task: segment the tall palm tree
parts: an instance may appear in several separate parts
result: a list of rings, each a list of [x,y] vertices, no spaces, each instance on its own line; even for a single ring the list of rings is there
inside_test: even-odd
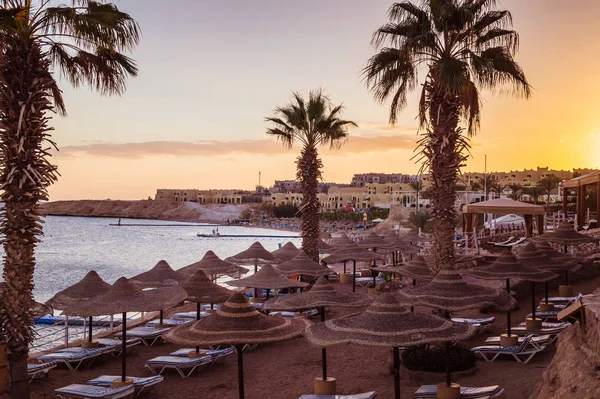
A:
[[[419,200],[419,195],[423,188],[423,183],[421,177],[419,176],[420,177],[411,178],[409,182],[409,187],[415,191],[416,195],[416,211],[418,212],[420,211]]]
[[[454,223],[457,216],[455,186],[460,167],[467,158],[468,138],[478,130],[481,113],[480,89],[494,90],[505,88],[516,94],[529,97],[530,88],[523,71],[513,58],[518,46],[518,33],[510,29],[512,21],[510,12],[495,10],[495,0],[425,0],[418,5],[408,1],[396,3],[389,9],[389,22],[375,31],[373,41],[379,52],[368,60],[363,72],[367,86],[372,92],[375,100],[382,103],[391,98],[389,119],[392,124],[396,122],[398,114],[406,105],[408,92],[414,90],[419,84],[418,69],[426,67],[419,105],[419,120],[424,132],[419,144],[423,169],[429,169],[431,176],[433,235],[434,264],[437,269],[454,264]]]
[[[299,93],[294,93],[292,101],[287,105],[275,108],[274,117],[267,117],[266,121],[271,123],[272,127],[268,128],[266,133],[276,137],[285,147],[292,148],[296,141],[303,146],[300,155],[297,159],[297,172],[296,177],[301,184],[303,199],[300,207],[301,213],[302,235],[302,248],[308,256],[318,261],[318,244],[320,232],[319,223],[319,214],[320,206],[318,198],[318,181],[322,178],[321,171],[323,165],[318,153],[318,148],[326,144],[331,148],[339,148],[348,134],[348,128],[357,126],[354,122],[346,120],[340,118],[343,109],[342,105],[333,106],[329,98],[320,90],[311,91],[307,102]]]
[[[42,234],[42,220],[38,204],[48,199],[47,187],[58,179],[57,168],[49,162],[49,147],[55,146],[50,137],[50,121],[52,112],[67,113],[54,72],[59,72],[64,79],[75,86],[89,84],[103,94],[120,94],[125,90],[125,78],[138,74],[135,62],[121,52],[134,48],[139,39],[138,25],[129,15],[120,11],[114,5],[82,0],[73,1],[71,6],[52,6],[49,0],[2,0],[0,4],[0,174],[0,200],[5,206],[0,212],[0,233],[5,253],[3,275],[6,286],[2,301],[0,322],[5,330],[12,382],[11,398],[28,398],[27,361],[30,343],[33,338],[31,327],[33,319],[30,313],[35,262],[35,248]]]
[[[505,186],[510,189],[511,193],[509,196],[512,199],[517,201],[521,198],[524,193],[524,187],[520,184],[516,183],[512,183]]]
[[[548,212],[550,204],[551,193],[559,187],[559,183],[562,182],[560,178],[553,174],[549,174],[543,178],[538,181],[538,185],[542,188],[542,191],[546,194],[547,198],[546,203],[546,212]]]

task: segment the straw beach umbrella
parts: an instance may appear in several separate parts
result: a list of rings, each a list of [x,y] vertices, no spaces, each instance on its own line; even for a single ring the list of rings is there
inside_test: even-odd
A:
[[[288,277],[298,275],[316,277],[328,275],[332,273],[332,270],[314,261],[306,255],[304,251],[300,251],[297,255],[291,259],[279,265],[275,266],[275,270],[283,275]]]
[[[533,267],[526,266],[514,256],[511,252],[505,251],[492,263],[485,266],[462,270],[461,273],[477,278],[487,280],[506,280],[506,291],[510,296],[510,279],[519,279],[532,282],[532,318],[530,324],[537,323],[535,315],[536,308],[535,293],[535,282],[547,282],[559,276],[554,273]],[[517,337],[511,335],[511,315],[510,310],[507,310],[507,334],[502,346],[509,346],[516,345],[517,341]]]
[[[177,270],[182,275],[187,278],[193,275],[198,270],[204,271],[210,278],[213,281],[222,276],[229,276],[233,278],[238,278],[243,274],[247,273],[248,269],[227,261],[220,259],[213,251],[209,250],[205,254],[201,260]]]
[[[270,253],[282,261],[287,261],[291,259],[299,253],[300,251],[292,242],[288,242],[280,248]]]
[[[359,345],[393,347],[395,394],[395,398],[400,399],[399,347],[410,346],[468,339],[475,333],[475,329],[467,325],[454,323],[449,320],[433,315],[418,313],[412,313],[402,306],[391,293],[383,293],[363,313],[331,320],[308,327],[305,332],[305,338],[311,343],[318,346],[325,346],[351,343]],[[450,385],[449,353],[447,351],[447,384]]]
[[[320,277],[313,286],[307,291],[301,293],[280,297],[272,298],[264,303],[263,309],[268,310],[276,310],[287,311],[314,308],[319,308],[321,315],[321,322],[325,321],[325,308],[330,306],[351,308],[368,306],[373,302],[374,296],[364,294],[343,292],[337,291],[334,288],[324,277]],[[326,348],[322,348],[322,381],[327,382],[333,381],[327,377]]]
[[[92,300],[75,304],[63,311],[63,315],[88,316],[112,315],[122,313],[122,368],[121,383],[126,384],[126,358],[127,353],[126,349],[127,341],[127,312],[148,312],[173,306],[186,299],[187,295],[184,289],[178,285],[148,290],[143,290],[129,281],[126,277],[121,277],[114,283],[108,291]]]
[[[542,242],[544,241],[551,242],[563,245],[566,251],[566,246],[575,246],[587,243],[598,243],[600,239],[584,234],[577,232],[572,225],[566,222],[561,222],[556,230],[548,232],[538,236],[532,237],[532,240],[536,242]]]
[[[167,341],[182,345],[196,346],[207,345],[235,345],[237,351],[238,363],[239,398],[244,399],[243,362],[243,344],[263,344],[284,341],[301,336],[304,329],[311,322],[301,319],[295,319],[267,316],[260,313],[251,306],[245,296],[240,293],[236,293],[228,300],[211,316],[202,320],[182,325],[169,330],[163,337]]]
[[[322,240],[320,239],[317,245],[318,245],[318,247],[319,253],[323,254],[324,253],[328,253],[334,250],[334,247],[328,244]]]
[[[355,292],[356,282],[354,277],[356,273],[356,262],[359,261],[368,262],[385,259],[380,255],[359,246],[353,243],[340,247],[340,248],[322,260],[328,264],[344,262],[344,275],[346,271],[345,262],[348,261],[353,261],[353,292]]]
[[[55,309],[64,310],[77,303],[88,301],[108,291],[112,286],[105,282],[96,272],[92,270],[85,275],[79,282],[59,292],[45,303]],[[84,315],[89,317],[88,346],[92,346],[92,315]],[[68,332],[68,319],[65,319],[65,324]]]
[[[254,265],[254,273],[258,272],[258,266],[276,264],[282,261],[265,249],[259,242],[254,242],[248,249],[226,259],[227,261],[241,265]],[[254,296],[256,297],[257,293],[255,289]]]
[[[130,281],[134,284],[142,288],[155,288],[180,284],[187,279],[183,275],[171,268],[171,266],[164,260],[160,260],[153,268],[146,272],[144,272],[130,278]]]
[[[267,289],[267,300],[269,297],[270,289],[280,289],[298,287],[305,287],[310,284],[290,279],[275,270],[273,266],[269,265],[265,265],[256,273],[248,277],[241,279],[227,282],[227,284],[235,287],[258,288],[263,288]]]

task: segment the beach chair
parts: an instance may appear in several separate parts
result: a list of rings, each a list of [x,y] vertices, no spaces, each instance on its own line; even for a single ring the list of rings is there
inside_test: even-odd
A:
[[[535,335],[531,337],[532,342],[539,346],[543,346],[547,345],[551,342],[552,336],[547,334],[539,335],[535,336]],[[492,337],[488,337],[484,342],[485,345],[500,345],[501,340],[499,336],[494,336]],[[526,337],[522,336],[517,338],[520,345]]]
[[[477,387],[470,387],[460,386],[460,399],[488,399],[497,398],[504,394],[504,389],[496,385],[495,386]],[[414,399],[435,399],[437,396],[437,385],[422,385],[414,394]]]
[[[207,350],[205,349],[201,349],[199,350],[212,358],[211,366],[220,358],[235,353],[235,347],[231,346],[223,349],[216,349],[218,350],[212,349]],[[183,357],[189,357],[189,352],[195,352],[195,348],[183,348],[176,351],[170,353],[170,356]]]
[[[519,325],[515,327],[511,327],[511,333],[520,336],[526,336],[531,334],[536,335],[550,335],[550,339],[548,344],[552,344],[556,340],[558,336],[567,326],[559,327],[546,327],[542,326],[541,330],[527,330],[526,326]]]
[[[145,362],[145,367],[151,370],[155,374],[161,375],[167,369],[173,369],[177,371],[182,378],[187,378],[199,367],[212,364],[213,360],[211,356],[205,356],[196,358],[173,356],[160,356],[149,360]],[[189,370],[186,374],[183,370]]]
[[[130,385],[117,388],[78,384],[72,384],[55,390],[60,399],[66,399],[74,397],[91,398],[113,399],[124,398],[134,393],[134,385]]]
[[[167,326],[168,327],[173,327],[181,325],[186,323],[195,321],[196,315],[194,315],[194,318],[183,318],[175,319],[175,318],[163,320],[163,325]],[[156,328],[156,326],[160,324],[160,319],[156,319],[146,323],[146,327]],[[201,317],[202,319],[202,314]]]
[[[350,395],[319,395],[313,394],[303,395],[298,398],[301,399],[373,399],[377,398],[377,393],[373,391],[373,392],[362,393],[358,394]]]
[[[318,311],[315,309],[310,309],[303,312],[280,311],[275,311],[269,312],[270,317],[271,316],[276,316],[288,318],[304,318],[311,317],[318,314]]]
[[[116,356],[120,356],[122,352],[122,343],[120,339],[110,338],[101,338],[96,340],[101,347],[106,348],[111,348],[115,351],[112,353]],[[131,338],[133,339],[128,339],[126,343],[126,347],[127,353],[130,353],[133,348],[138,345],[142,344],[142,340],[139,338]]]
[[[525,237],[520,237],[520,238],[513,242],[507,243],[508,244],[495,243],[494,245],[497,247],[512,247],[521,244],[526,241],[527,238]]]
[[[38,357],[38,360],[42,362],[55,362],[58,364],[64,364],[70,371],[76,371],[85,363],[91,365],[96,358],[113,352],[115,349],[107,348],[84,348],[78,347],[76,348],[68,348]]]
[[[544,350],[546,346],[535,344],[532,339],[532,335],[527,335],[520,344],[513,346],[506,346],[506,347],[495,345],[478,346],[471,349],[475,354],[480,354],[486,362],[493,362],[501,355],[510,355],[519,363],[527,363],[538,353]]]
[[[127,330],[127,338],[140,338],[145,346],[153,346],[160,338],[162,334],[166,332],[169,328],[140,327],[139,327]],[[119,339],[122,337],[122,331],[113,335]]]
[[[384,280],[382,271],[375,278],[371,277],[355,277],[355,282],[362,287],[366,287],[371,283],[375,282],[375,284],[376,284],[383,281]]]
[[[190,312],[181,312],[171,315],[171,319],[174,320],[178,320],[182,319],[195,321],[197,316],[197,315],[196,311],[192,311]],[[201,320],[202,318],[207,317],[211,315],[211,313],[201,311],[200,316]],[[215,309],[217,309],[219,305],[215,305]]]
[[[500,242],[489,242],[488,240],[487,244],[499,246],[497,245],[504,245],[508,244],[512,242],[517,238],[513,236],[512,236],[507,239],[507,240]]]
[[[50,370],[57,367],[57,363],[53,361],[51,362],[40,363],[34,364],[28,364],[28,372],[29,382],[30,382],[37,378],[47,378]]]
[[[486,326],[491,324],[495,321],[495,317],[481,318],[477,319],[463,318],[454,317],[450,319],[454,322],[466,324],[479,327],[480,326]]]
[[[578,293],[578,295],[571,297],[550,297],[549,296],[548,301],[555,304],[562,304],[573,303],[577,301],[578,300],[582,300],[584,297],[582,293]]]
[[[133,384],[135,392],[135,396],[139,396],[143,392],[147,392],[151,390],[154,386],[160,383],[164,380],[164,376],[159,375],[148,377],[131,377],[127,376],[126,379],[133,380]],[[113,382],[113,381],[121,379],[121,376],[109,375],[104,375],[88,381],[87,384],[95,386],[106,387],[111,387]]]

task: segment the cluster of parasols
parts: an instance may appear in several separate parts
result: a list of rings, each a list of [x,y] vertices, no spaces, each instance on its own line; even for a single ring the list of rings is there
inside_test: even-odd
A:
[[[152,269],[129,279],[121,277],[111,287],[92,270],[78,283],[56,294],[47,304],[55,309],[63,309],[63,315],[90,317],[88,343],[92,347],[91,317],[122,313],[123,346],[121,383],[126,385],[126,344],[127,312],[160,311],[160,325],[163,321],[162,310],[176,305],[186,300],[197,304],[197,320],[170,329],[162,336],[166,341],[194,347],[232,344],[237,349],[239,380],[239,397],[244,398],[243,367],[243,347],[249,344],[263,344],[291,339],[304,335],[309,342],[322,348],[322,376],[315,380],[315,393],[335,394],[335,380],[327,375],[326,346],[344,343],[391,347],[393,351],[395,398],[400,398],[400,350],[405,347],[424,344],[444,344],[467,339],[476,333],[473,326],[452,322],[449,313],[488,307],[507,312],[507,333],[503,339],[517,339],[511,333],[510,311],[517,305],[510,292],[510,279],[518,279],[532,282],[532,321],[537,322],[534,286],[536,282],[546,282],[546,303],[548,296],[547,282],[559,276],[554,272],[563,272],[568,287],[568,273],[580,267],[575,257],[554,251],[546,241],[568,246],[596,240],[563,226],[555,231],[538,237],[538,245],[529,243],[515,256],[509,250],[490,263],[484,263],[472,268],[445,268],[435,274],[421,255],[403,264],[399,260],[420,251],[417,244],[428,240],[418,235],[389,233],[386,237],[371,233],[358,243],[344,237],[331,243],[319,242],[320,253],[327,254],[320,265],[290,243],[270,253],[258,241],[245,251],[223,261],[210,251],[198,262],[175,271],[165,261],[161,261]],[[335,272],[325,265],[343,262],[346,277],[346,263],[351,261],[353,265],[352,277],[356,275],[356,262],[367,262],[373,271],[392,273],[413,280],[413,285],[397,291],[375,295],[353,292],[338,291],[326,279]],[[221,276],[239,277],[226,283],[232,287],[254,288],[255,299],[259,290],[266,289],[266,300],[260,313],[243,293],[232,291],[214,282]],[[321,322],[313,324],[305,319],[276,317],[266,314],[270,311],[299,311],[316,308],[320,312]],[[325,321],[325,307],[367,308],[362,313]],[[479,279],[506,280],[506,291],[466,282],[461,275],[468,275]],[[438,385],[438,395],[451,395],[461,388],[451,382],[450,362],[446,361],[446,383]],[[303,292],[270,298],[270,290],[302,288]],[[200,319],[201,304],[221,304],[210,316]],[[416,305],[438,309],[445,317],[415,311]],[[253,266],[255,273],[249,277],[238,278],[249,270],[239,265]],[[392,260],[390,265],[377,266],[376,261]],[[456,262],[468,262],[471,258],[461,257]],[[308,290],[309,281],[315,281]]]

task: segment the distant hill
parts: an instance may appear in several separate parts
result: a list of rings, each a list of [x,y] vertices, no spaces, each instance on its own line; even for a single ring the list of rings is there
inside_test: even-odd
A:
[[[228,219],[232,220],[237,218],[244,207],[243,205],[227,205],[213,204],[203,205],[191,202],[166,202],[151,200],[132,201],[114,200],[75,200],[71,201],[57,201],[41,204],[43,210],[47,215],[66,216],[105,217],[136,218],[198,222],[210,222],[217,223],[224,222]]]

